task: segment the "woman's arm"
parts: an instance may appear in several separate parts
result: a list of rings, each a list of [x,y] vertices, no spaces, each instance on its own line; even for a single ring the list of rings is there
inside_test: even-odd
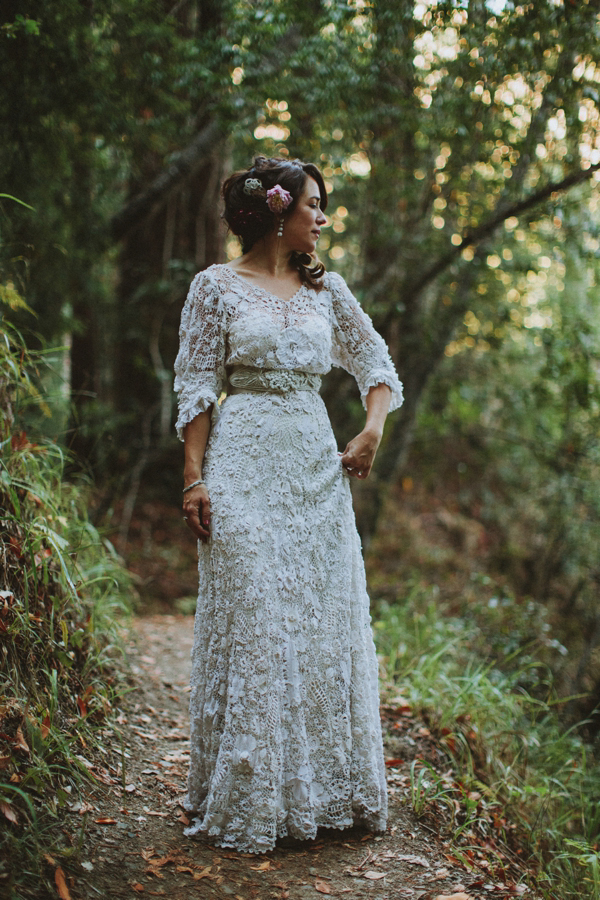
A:
[[[211,408],[199,414],[183,428],[183,434],[185,454],[184,475],[184,487],[202,478],[202,467],[211,425]],[[210,499],[205,484],[200,484],[183,495],[183,509],[187,524],[197,538],[206,543],[209,537],[210,521]]]
[[[366,398],[367,416],[365,426],[361,433],[348,443],[341,457],[342,464],[347,471],[349,475],[363,479],[369,476],[375,458],[376,452],[382,439],[384,423],[389,409],[392,393],[388,385],[382,383],[370,388]]]

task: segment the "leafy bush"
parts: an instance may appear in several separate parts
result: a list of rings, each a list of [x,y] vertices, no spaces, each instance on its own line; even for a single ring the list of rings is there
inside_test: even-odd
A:
[[[545,898],[600,898],[598,835],[600,827],[597,798],[600,787],[600,765],[575,728],[566,730],[560,720],[549,670],[534,661],[528,648],[495,658],[482,653],[486,628],[481,608],[477,618],[451,615],[435,590],[414,586],[404,604],[379,603],[375,630],[386,684],[423,715],[453,763],[453,778],[427,767],[413,774],[412,789],[414,810],[422,815],[428,806],[436,811],[436,827],[441,827],[444,802],[453,810],[457,801],[469,801],[462,826],[451,820],[451,835],[465,844],[476,825],[483,834],[489,820],[515,823],[521,836],[517,846],[523,862],[536,873],[537,888]],[[491,606],[490,615],[499,629],[498,608]],[[516,620],[506,613],[515,629]]]
[[[0,883],[12,897],[44,884],[44,858],[57,860],[74,850],[61,845],[62,835],[56,827],[66,803],[74,800],[80,784],[94,778],[89,756],[95,742],[95,732],[110,710],[115,698],[115,661],[119,645],[119,622],[129,609],[130,581],[114,551],[87,519],[86,502],[90,485],[69,483],[64,477],[66,455],[58,443],[28,437],[22,426],[31,407],[50,415],[38,375],[44,356],[29,353],[18,333],[5,322],[0,322],[0,615],[0,817],[5,821],[0,830]]]

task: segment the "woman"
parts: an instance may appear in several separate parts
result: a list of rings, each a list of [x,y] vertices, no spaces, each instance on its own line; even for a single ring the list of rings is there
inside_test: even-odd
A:
[[[388,410],[401,404],[401,388],[384,343],[339,275],[329,274],[314,256],[327,202],[324,180],[315,165],[258,157],[251,169],[230,177],[223,187],[226,222],[242,243],[242,256],[230,263],[211,266],[194,278],[182,315],[175,387],[179,392],[178,432],[185,442],[184,517],[199,541],[199,589],[191,679],[191,762],[185,807],[197,815],[185,834],[207,834],[219,846],[251,852],[270,851],[278,837],[314,838],[319,826],[345,828],[360,820],[370,831],[386,828],[386,792],[378,702],[377,669],[359,539],[355,527],[348,477],[367,478],[371,469]],[[317,387],[333,363],[355,375],[367,410],[366,426],[340,455]]]

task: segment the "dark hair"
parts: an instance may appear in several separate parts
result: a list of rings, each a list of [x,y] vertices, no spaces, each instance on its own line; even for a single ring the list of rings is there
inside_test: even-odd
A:
[[[316,165],[295,159],[269,158],[258,156],[250,169],[234,173],[225,181],[222,191],[225,204],[224,218],[230,229],[241,241],[243,253],[247,253],[256,242],[275,229],[278,217],[268,208],[265,197],[260,194],[249,194],[244,192],[245,181],[249,178],[258,179],[266,191],[278,184],[292,195],[293,199],[285,214],[293,211],[309,177],[315,180],[319,189],[321,210],[325,210],[328,198],[323,177]],[[291,262],[298,269],[302,282],[320,288],[325,268],[319,259],[307,253],[293,252]]]

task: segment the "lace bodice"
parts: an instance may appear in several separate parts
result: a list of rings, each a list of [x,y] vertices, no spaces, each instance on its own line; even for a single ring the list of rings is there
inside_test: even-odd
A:
[[[184,426],[197,415],[216,403],[226,385],[226,368],[235,364],[267,369],[282,369],[324,375],[335,365],[343,367],[356,378],[363,401],[372,386],[385,382],[392,390],[391,411],[402,403],[402,389],[385,344],[341,277],[327,272],[321,292],[303,285],[290,300],[285,301],[241,277],[229,265],[217,264],[199,273],[192,282],[182,314],[180,333],[180,347],[175,366],[175,390],[179,392],[179,413],[177,428],[180,438]]]

